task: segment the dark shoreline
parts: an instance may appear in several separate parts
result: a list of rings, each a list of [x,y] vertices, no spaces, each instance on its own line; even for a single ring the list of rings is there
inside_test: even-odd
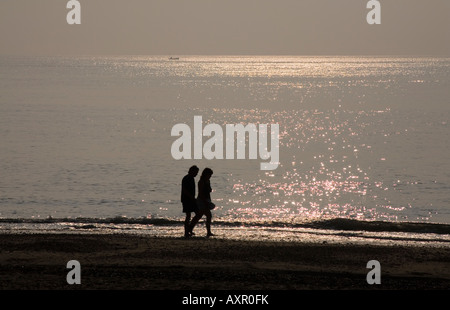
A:
[[[158,237],[129,234],[21,234],[8,233],[0,235],[0,289],[9,290],[291,290],[450,290],[450,247],[364,245],[263,241],[244,241],[197,237],[189,239],[168,237]],[[69,285],[65,279],[69,270],[66,265],[69,260],[79,260],[81,267],[81,285]],[[365,279],[369,271],[366,267],[368,260],[378,260],[381,265],[381,284],[369,285]]]
[[[450,224],[427,222],[414,222],[400,221],[396,222],[360,220],[341,218],[331,218],[333,219],[317,220],[297,223],[293,222],[273,221],[264,221],[260,222],[250,221],[225,221],[218,219],[214,219],[214,224],[226,227],[254,227],[299,228],[326,229],[346,231],[353,231],[388,232],[423,233],[444,234],[450,235]],[[41,219],[9,218],[0,218],[0,223],[11,224],[41,224],[64,223],[89,224],[93,225],[98,224],[127,224],[150,225],[158,226],[183,225],[183,220],[159,218],[130,218],[124,217],[102,218],[85,218],[81,217],[75,218],[54,218],[50,217]]]

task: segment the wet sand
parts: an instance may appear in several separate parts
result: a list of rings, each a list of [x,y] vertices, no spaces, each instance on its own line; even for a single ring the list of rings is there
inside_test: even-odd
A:
[[[241,241],[212,238],[195,237],[190,239],[121,234],[0,234],[0,288],[16,290],[349,290],[448,290],[450,286],[450,248],[410,246],[353,245],[343,245],[322,243]],[[369,285],[366,280],[367,272],[366,263],[371,260],[378,260],[381,265],[381,285]],[[81,266],[81,284],[68,285],[66,278],[69,270],[66,265],[69,260],[78,260]]]

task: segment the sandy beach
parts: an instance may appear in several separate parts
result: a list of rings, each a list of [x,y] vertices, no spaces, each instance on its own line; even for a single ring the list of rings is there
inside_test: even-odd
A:
[[[210,238],[194,237],[189,239],[169,237],[160,237],[125,234],[10,234],[0,234],[0,289],[7,290],[349,290],[446,290],[450,288],[450,247],[440,247],[363,245],[343,245],[323,243],[240,241],[214,237]],[[381,267],[381,284],[369,285],[365,279],[369,270],[365,267],[369,260],[379,260]],[[78,260],[81,266],[81,284],[68,285],[66,277],[69,270],[65,265],[71,260]]]

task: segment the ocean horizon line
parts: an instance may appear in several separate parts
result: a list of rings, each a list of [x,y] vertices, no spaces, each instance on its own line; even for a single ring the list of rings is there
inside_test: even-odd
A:
[[[375,58],[383,57],[384,58],[450,58],[450,55],[440,54],[365,54],[356,53],[354,54],[347,53],[339,54],[292,54],[288,53],[284,54],[259,54],[251,53],[247,54],[243,53],[232,53],[228,54],[224,53],[219,54],[183,53],[152,54],[132,53],[115,54],[113,53],[101,53],[97,54],[93,53],[82,54],[78,53],[74,54],[69,53],[63,54],[51,54],[47,53],[37,54],[19,54],[0,54],[0,57],[10,57],[14,56],[19,57],[161,57],[169,59],[171,57],[325,57],[323,58],[332,57],[352,57]]]

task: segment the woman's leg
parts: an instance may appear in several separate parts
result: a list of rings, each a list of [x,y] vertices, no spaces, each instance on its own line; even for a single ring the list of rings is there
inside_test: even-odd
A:
[[[206,222],[207,236],[213,236],[212,231],[211,233],[211,228],[212,214],[210,210],[208,210],[205,212],[206,218]]]

